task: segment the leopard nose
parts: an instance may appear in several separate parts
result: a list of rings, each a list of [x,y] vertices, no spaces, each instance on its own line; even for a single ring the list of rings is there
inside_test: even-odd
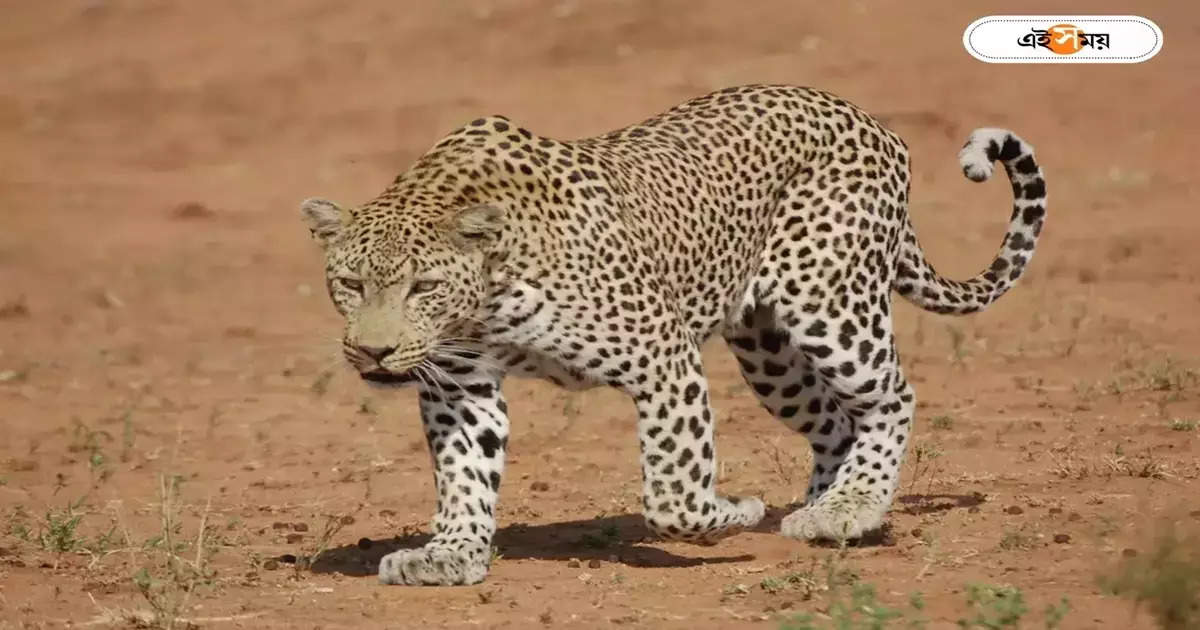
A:
[[[358,349],[377,362],[381,362],[388,356],[393,353],[396,349],[395,347],[384,347],[362,346],[358,346]]]

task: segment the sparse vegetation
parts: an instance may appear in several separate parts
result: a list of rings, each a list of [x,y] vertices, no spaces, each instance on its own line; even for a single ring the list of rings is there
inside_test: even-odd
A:
[[[908,487],[910,492],[914,492],[922,481],[925,481],[924,495],[930,494],[934,484],[943,469],[940,460],[945,453],[941,445],[936,442],[920,442],[913,447],[911,458],[911,470]]]
[[[165,630],[194,625],[182,618],[198,588],[212,583],[215,575],[209,565],[211,550],[207,545],[209,506],[201,515],[193,544],[184,539],[180,517],[181,506],[179,502],[180,477],[173,475],[159,475],[159,507],[160,531],[145,544],[148,562],[133,574],[132,580],[150,608],[151,616],[136,616],[137,621]]]
[[[951,357],[954,364],[961,366],[968,353],[966,345],[966,335],[962,329],[955,325],[947,324],[946,329],[951,345]]]
[[[80,527],[86,515],[84,508],[86,497],[82,497],[73,501],[69,501],[61,508],[50,507],[45,510],[41,519],[35,521],[31,514],[22,506],[15,507],[8,515],[7,534],[24,543],[30,544],[43,551],[55,554],[55,564],[61,563],[61,555],[78,553],[97,556],[106,552],[112,545],[116,531],[115,526],[111,527],[104,533],[97,536],[88,536],[80,532]]]
[[[584,533],[579,540],[579,544],[584,547],[595,549],[604,549],[609,547],[619,540],[619,530],[614,524],[607,524],[596,533],[590,532]]]
[[[318,397],[323,396],[327,391],[335,373],[334,369],[327,369],[320,372],[313,381],[310,386],[310,390]]]
[[[1173,431],[1182,432],[1192,432],[1196,431],[1198,425],[1195,420],[1187,419],[1177,418],[1172,420],[1170,427]]]
[[[1128,456],[1121,444],[1115,444],[1111,453],[1085,458],[1078,455],[1072,445],[1051,448],[1055,457],[1050,472],[1059,478],[1081,480],[1094,476],[1108,478],[1114,476],[1128,476],[1159,480],[1172,478],[1174,474],[1168,462],[1152,450],[1146,450]]]
[[[90,427],[85,424],[76,417],[73,421],[73,436],[67,450],[72,453],[79,453],[86,456],[90,472],[95,483],[106,481],[112,472],[107,456],[103,450],[104,444],[112,441],[112,437],[108,432]]]
[[[802,600],[810,600],[818,588],[818,583],[812,571],[794,571],[780,576],[764,578],[759,585],[762,590],[772,594],[784,592],[797,592]]]
[[[951,415],[941,415],[935,416],[930,420],[930,424],[933,429],[943,431],[947,431],[953,429],[954,425],[954,420]]]
[[[837,598],[829,605],[827,614],[819,616],[808,613],[784,620],[780,630],[920,630],[927,627],[924,597],[919,593],[910,594],[906,608],[889,608],[878,601],[874,587],[865,583],[857,583],[852,586],[848,597]],[[966,589],[966,613],[955,622],[962,630],[1016,630],[1029,627],[1026,622],[1029,611],[1023,592],[1016,587],[979,584],[969,584]],[[1064,597],[1056,603],[1047,606],[1042,614],[1043,626],[1046,630],[1056,630],[1071,610],[1070,602]]]
[[[294,565],[296,573],[314,566],[322,555],[329,549],[335,536],[343,529],[356,521],[355,515],[362,510],[363,504],[359,503],[352,511],[325,515],[325,520],[319,533],[313,542],[305,546],[302,553],[297,555]]]
[[[77,511],[84,501],[81,499],[74,502],[68,502],[63,510],[47,510],[44,519],[39,528],[38,539],[43,549],[57,553],[66,553],[81,548],[84,542],[78,535],[76,531],[84,516]]]
[[[132,420],[133,416],[133,409],[128,409],[122,416],[121,420],[122,426],[122,448],[119,457],[121,462],[129,462],[132,458],[132,454],[135,438],[135,428]]]
[[[889,608],[878,601],[874,586],[867,583],[857,583],[851,586],[849,597],[837,599],[830,604],[828,611],[828,623],[819,623],[817,616],[806,613],[785,621],[780,630],[818,630],[824,628],[839,630],[881,630],[885,628],[910,628],[915,630],[925,627],[925,621],[919,616],[925,604],[919,595],[915,595],[910,601],[910,611]]]
[[[1004,532],[998,544],[999,548],[1005,551],[1030,550],[1036,545],[1037,540],[1035,536],[1023,528],[1009,529]]]
[[[1175,524],[1164,524],[1151,540],[1148,549],[1125,557],[1113,573],[1101,577],[1100,583],[1109,593],[1128,598],[1149,610],[1163,630],[1182,630],[1200,627],[1200,534],[1193,530],[1185,530]]]
[[[1021,619],[1028,611],[1022,591],[1013,587],[971,584],[967,588],[967,602],[970,609],[969,616],[959,619],[958,624],[961,629],[980,628],[991,630],[998,630],[1006,628],[1017,628]]]
[[[1159,392],[1164,394],[1163,403],[1173,402],[1184,392],[1194,389],[1200,382],[1200,374],[1170,356],[1141,366],[1131,366],[1122,373],[1110,380],[1104,389],[1108,393],[1119,397],[1132,392]]]

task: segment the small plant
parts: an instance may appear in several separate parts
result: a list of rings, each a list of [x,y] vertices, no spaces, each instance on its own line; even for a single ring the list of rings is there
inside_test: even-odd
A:
[[[160,532],[144,545],[154,561],[153,566],[144,566],[134,573],[132,581],[150,607],[152,614],[148,619],[138,619],[152,627],[168,630],[195,625],[181,617],[192,597],[200,586],[211,583],[214,575],[208,564],[209,550],[206,543],[208,508],[203,512],[192,548],[193,558],[189,559],[184,556],[190,544],[182,538],[182,525],[179,521],[178,497],[180,482],[180,476],[159,475]]]
[[[1044,614],[1046,630],[1057,630],[1071,609],[1069,600],[1064,596],[1059,603],[1047,605]]]
[[[1018,588],[1009,586],[996,586],[972,584],[967,586],[967,598],[970,611],[969,616],[958,620],[959,627],[965,629],[1001,630],[1010,628],[1014,629],[1018,628],[1022,617],[1029,611],[1022,593]]]
[[[66,553],[75,551],[83,546],[84,542],[76,531],[84,515],[76,511],[84,503],[82,498],[72,502],[68,502],[65,508],[61,510],[47,510],[43,521],[40,525],[38,539],[43,549],[57,553]]]
[[[1028,550],[1034,548],[1036,541],[1035,537],[1031,535],[1022,528],[1006,530],[999,543],[999,548],[1006,551]]]
[[[119,457],[121,462],[129,462],[132,458],[132,453],[135,437],[134,426],[132,420],[133,412],[130,408],[122,415],[122,448]]]
[[[851,588],[849,599],[839,599],[830,604],[828,611],[829,622],[827,626],[819,626],[815,617],[810,614],[803,614],[787,620],[781,626],[781,630],[818,630],[822,628],[830,628],[838,630],[882,630],[886,628],[906,628],[917,630],[926,627],[926,621],[918,615],[925,605],[919,593],[914,595],[908,604],[916,618],[906,618],[909,613],[903,610],[888,608],[878,601],[874,586],[866,583],[856,583]]]
[[[587,532],[582,535],[578,541],[578,545],[593,549],[606,549],[618,541],[619,537],[619,529],[613,524],[610,523],[603,526],[598,533]]]
[[[580,394],[572,392],[566,392],[563,397],[562,414],[569,425],[578,418],[582,411],[580,403]]]
[[[1161,405],[1177,400],[1181,393],[1197,385],[1200,380],[1200,375],[1194,370],[1183,366],[1177,361],[1169,357],[1161,361],[1133,370],[1133,375],[1123,374],[1113,379],[1106,387],[1106,392],[1119,396],[1126,392],[1137,391],[1168,392]],[[1132,364],[1124,361],[1120,367],[1127,369],[1133,368]]]
[[[954,363],[961,366],[968,353],[966,347],[966,336],[963,330],[953,325],[946,325],[947,334],[949,335],[952,349],[952,359]]]
[[[779,478],[783,486],[788,487],[795,485],[797,479],[801,477],[811,466],[811,457],[807,451],[801,451],[801,454],[797,454],[787,449],[780,447],[780,438],[767,442],[763,440],[763,451],[769,455],[769,460],[773,467],[775,473]]]
[[[1198,426],[1196,420],[1175,418],[1177,419],[1172,420],[1170,427],[1173,431],[1184,432],[1195,432]]]
[[[1071,330],[1071,337],[1063,352],[1063,357],[1070,357],[1076,349],[1078,342],[1082,326],[1088,314],[1088,303],[1085,301],[1076,305],[1075,312],[1071,314],[1069,321],[1069,326]]]
[[[310,390],[318,397],[323,396],[327,391],[335,373],[333,369],[328,369],[319,373],[310,386]]]
[[[1126,558],[1112,574],[1101,577],[1100,584],[1110,593],[1131,599],[1140,606],[1145,605],[1164,630],[1181,630],[1200,627],[1200,536],[1195,531],[1184,533],[1173,525],[1162,528],[1154,537],[1150,549],[1133,557]]]
[[[1181,391],[1197,383],[1197,372],[1182,366],[1174,359],[1168,358],[1162,361],[1148,366],[1143,372],[1146,388],[1155,391]]]
[[[740,583],[736,583],[725,586],[722,590],[722,596],[725,598],[742,595],[747,595],[750,591],[750,587],[745,584]]]
[[[931,418],[930,423],[933,429],[941,431],[951,430],[954,425],[954,418],[948,415],[941,415]]]
[[[771,594],[776,594],[786,589],[786,583],[781,578],[775,577],[767,577],[762,580],[759,585],[761,589]]]
[[[913,472],[909,484],[910,493],[914,490],[923,478],[927,478],[925,494],[930,494],[934,483],[942,469],[938,461],[944,455],[944,451],[939,443],[926,443],[922,442],[914,447],[913,452],[912,468]]]
[[[764,578],[759,585],[761,589],[771,594],[775,594],[787,591],[797,591],[804,601],[810,600],[818,588],[818,584],[811,571],[802,572],[798,571],[779,576]]]
[[[111,474],[111,470],[108,465],[108,459],[103,450],[102,442],[111,442],[113,437],[105,431],[90,428],[76,417],[74,423],[72,443],[67,447],[69,452],[86,454],[90,471],[95,481],[104,482]]]
[[[348,513],[327,514],[325,522],[320,533],[317,537],[314,544],[305,548],[305,554],[298,554],[294,567],[296,574],[305,569],[311,569],[330,546],[335,536],[344,528],[354,523],[356,514],[363,508],[364,504],[359,504],[355,509]]]
[[[906,608],[889,608],[878,602],[874,587],[864,583],[856,583],[851,589],[849,599],[836,599],[829,605],[825,623],[819,623],[817,617],[811,614],[803,614],[783,621],[780,630],[924,630],[929,622],[923,615],[925,604],[920,592],[911,594]],[[964,630],[1016,630],[1029,625],[1021,625],[1029,611],[1022,592],[1015,587],[973,584],[967,586],[967,614],[956,621],[958,627]],[[1057,630],[1071,609],[1069,601],[1065,597],[1057,603],[1048,605],[1043,615],[1045,630]],[[1168,630],[1177,630],[1172,626],[1163,626]],[[1193,626],[1176,626],[1180,628]]]
[[[29,526],[30,516],[26,509],[22,505],[17,505],[8,516],[7,531],[8,534],[24,542],[29,542],[33,540],[33,534]]]

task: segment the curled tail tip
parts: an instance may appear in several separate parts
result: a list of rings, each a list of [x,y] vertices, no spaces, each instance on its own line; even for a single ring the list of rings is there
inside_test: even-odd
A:
[[[978,182],[983,182],[990,178],[993,172],[993,168],[990,162],[984,161],[978,161],[964,157],[960,159],[964,176],[973,181]]]
[[[959,154],[959,160],[965,176],[973,181],[980,182],[987,180],[994,172],[994,161],[1010,163],[1024,156],[1032,155],[1032,147],[1010,130],[998,128],[979,128],[972,132]]]

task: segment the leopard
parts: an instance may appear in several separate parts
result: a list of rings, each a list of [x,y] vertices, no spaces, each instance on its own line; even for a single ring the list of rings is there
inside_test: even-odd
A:
[[[493,566],[498,498],[511,433],[502,384],[507,375],[545,379],[567,389],[612,386],[633,400],[640,453],[642,518],[651,537],[706,545],[760,525],[767,508],[761,498],[718,494],[713,404],[701,349],[720,334],[761,406],[791,430],[807,438],[813,461],[804,501],[780,521],[778,533],[801,541],[853,541],[880,528],[895,496],[914,421],[915,395],[898,359],[893,321],[893,293],[932,313],[962,316],[985,309],[1015,284],[1032,258],[1047,213],[1045,180],[1031,145],[1007,129],[987,127],[973,130],[957,155],[964,176],[980,183],[1001,163],[1012,186],[1013,208],[999,251],[985,269],[964,282],[943,277],[925,258],[908,212],[912,168],[906,143],[878,119],[830,92],[808,87],[758,83],[727,88],[683,102],[636,125],[569,142],[538,135],[500,114],[478,118],[444,136],[371,200],[348,208],[318,197],[301,202],[301,216],[324,255],[326,286],[333,305],[344,319],[340,352],[365,383],[383,389],[415,387],[424,436],[431,456],[437,503],[427,544],[383,555],[377,570],[380,583],[409,585],[460,585],[482,583]]]

